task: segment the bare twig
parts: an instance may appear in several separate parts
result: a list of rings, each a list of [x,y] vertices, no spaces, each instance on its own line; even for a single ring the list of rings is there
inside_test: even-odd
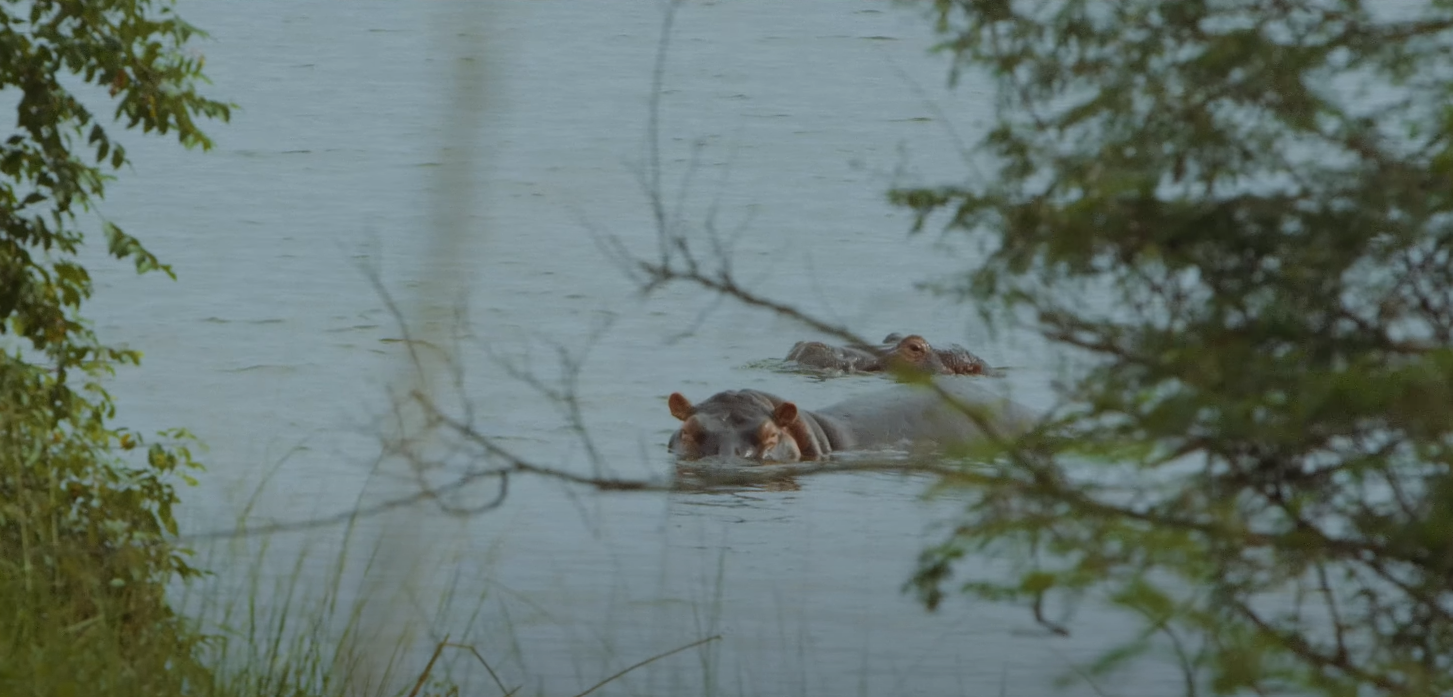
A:
[[[506,688],[496,672],[473,645],[469,645],[450,643],[448,646],[467,650],[472,653],[485,669],[505,697],[515,694],[523,686],[518,686],[512,689]]]
[[[651,657],[630,666],[603,680],[582,692],[578,693],[575,697],[584,697],[599,688],[623,676],[636,669],[656,661],[709,642],[719,640],[721,635],[713,635]]]
[[[1350,661],[1348,656],[1340,654],[1328,655],[1319,651],[1299,634],[1282,630],[1273,626],[1247,605],[1239,600],[1229,599],[1229,606],[1255,627],[1264,638],[1277,642],[1298,657],[1324,669],[1333,669],[1364,683],[1374,685],[1390,694],[1410,695],[1415,693],[1410,684],[1394,680],[1384,674],[1365,670]]]
[[[661,162],[659,148],[660,103],[670,40],[677,10],[685,0],[671,0],[665,8],[652,75],[651,93],[649,99],[647,131],[647,159],[648,195],[658,231],[662,236],[660,248],[664,257],[667,248],[664,237],[668,228],[667,212],[661,194]]]
[[[507,689],[495,671],[474,646],[450,642],[447,634],[443,640],[437,643],[430,658],[411,691],[408,697],[416,697],[425,684],[434,666],[446,647],[466,650],[473,654],[485,669],[505,697],[515,694],[521,688]]]
[[[413,688],[409,693],[409,697],[416,697],[426,682],[429,675],[446,645],[448,645],[448,636],[446,635],[445,639],[437,644],[431,656],[424,669],[419,676]]]
[[[584,347],[573,353],[562,345],[554,345],[560,375],[557,386],[548,385],[529,368],[496,353],[490,347],[485,347],[487,353],[510,377],[527,385],[543,396],[561,412],[571,431],[585,448],[588,461],[598,475],[604,467],[605,462],[588,430],[580,404],[578,387],[586,359],[594,347],[614,323],[614,316],[608,316],[594,327],[584,341]],[[467,413],[460,422],[466,424],[474,423]],[[527,362],[530,354],[526,352],[525,357]]]

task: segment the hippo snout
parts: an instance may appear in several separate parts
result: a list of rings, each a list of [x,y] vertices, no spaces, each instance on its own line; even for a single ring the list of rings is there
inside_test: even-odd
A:
[[[677,455],[685,459],[763,460],[768,455],[761,446],[749,439],[740,437],[733,433],[711,433],[699,428],[693,432],[689,427],[685,438],[678,437],[673,439],[671,450]]]
[[[693,457],[683,457],[682,459],[698,461],[741,464],[746,463],[754,464],[761,461],[750,448],[738,448],[731,452],[724,452],[709,454],[703,454]]]

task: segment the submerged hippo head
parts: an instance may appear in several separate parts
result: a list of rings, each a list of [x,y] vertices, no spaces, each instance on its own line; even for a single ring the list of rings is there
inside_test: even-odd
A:
[[[950,372],[937,351],[920,335],[911,335],[897,340],[895,345],[881,356],[883,369],[904,368],[913,368],[927,373],[942,374]],[[888,339],[895,339],[898,335],[889,335]]]
[[[790,462],[802,459],[802,452],[792,431],[801,429],[797,406],[764,393],[748,390],[721,392],[696,405],[679,393],[672,393],[667,401],[671,414],[684,423],[672,437],[669,446],[672,452],[683,458],[692,459],[717,456],[746,458],[766,462]]]
[[[929,345],[921,336],[914,335],[904,338],[900,333],[891,333],[883,341],[884,346],[893,345],[888,351],[888,355],[901,354],[909,364],[918,365],[928,371],[942,374],[965,375],[979,375],[992,374],[992,370],[985,361],[958,344],[952,344],[945,348],[936,348]],[[915,363],[910,358],[919,351],[916,347],[905,353],[905,344],[914,339],[923,344],[934,357],[926,364]]]
[[[987,362],[958,345],[954,345],[949,348],[940,350],[938,354],[948,373],[958,375],[996,375],[994,371]]]

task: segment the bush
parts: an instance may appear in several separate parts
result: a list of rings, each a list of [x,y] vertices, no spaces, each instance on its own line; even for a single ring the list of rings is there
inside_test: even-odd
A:
[[[0,91],[17,94],[16,129],[0,149],[0,522],[0,683],[8,694],[176,694],[204,674],[194,655],[201,638],[169,608],[164,594],[168,582],[198,575],[167,537],[177,531],[170,507],[177,501],[174,482],[195,467],[184,431],[168,431],[154,444],[112,424],[114,405],[100,382],[117,367],[138,362],[140,353],[105,346],[78,315],[91,290],[90,277],[76,257],[86,235],[78,214],[103,195],[107,172],[129,164],[125,150],[61,80],[68,74],[107,91],[116,104],[115,118],[131,128],[174,134],[184,146],[211,146],[193,118],[229,118],[230,107],[197,94],[203,59],[184,55],[183,46],[197,31],[175,16],[169,3],[138,0],[72,2],[38,1],[0,6]],[[133,261],[139,271],[170,270],[116,224],[101,223],[111,256]]]
[[[1091,367],[1061,385],[1055,427],[1015,447],[989,470],[969,473],[971,505],[951,536],[925,554],[913,584],[929,607],[938,604],[965,556],[985,549],[1008,557],[1019,570],[1009,579],[976,575],[957,587],[984,598],[1026,601],[1046,623],[1054,600],[1093,594],[1138,617],[1142,632],[1092,666],[1103,673],[1151,651],[1164,650],[1185,668],[1187,693],[1453,694],[1453,216],[1453,7],[1446,3],[1284,2],[1265,0],[1223,2],[939,0],[932,11],[956,70],[985,70],[997,84],[998,121],[981,144],[997,169],[973,185],[895,191],[894,200],[983,244],[984,263],[939,287],[982,301],[994,317],[1018,319]]]

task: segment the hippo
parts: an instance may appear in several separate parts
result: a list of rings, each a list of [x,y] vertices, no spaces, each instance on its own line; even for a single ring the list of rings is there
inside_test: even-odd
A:
[[[933,345],[932,350],[946,370],[946,374],[963,375],[995,375],[999,374],[983,359],[972,353],[959,344],[951,344],[946,348]],[[899,333],[891,333],[883,340],[883,344],[896,344],[905,340]]]
[[[920,335],[904,336],[894,333],[887,335],[880,346],[834,346],[815,341],[797,342],[788,353],[787,360],[812,369],[853,373],[882,372],[897,367],[915,368],[925,373],[947,375],[979,375],[991,372],[987,363],[955,343],[947,349],[935,348]]]
[[[966,443],[983,435],[976,421],[933,391],[922,386],[902,384],[810,411],[797,408],[796,404],[769,393],[748,389],[720,392],[695,405],[679,392],[668,397],[669,412],[683,423],[669,441],[669,449],[684,460],[716,456],[741,458],[763,462],[789,462],[824,459],[834,452],[891,447],[904,444],[941,446]],[[955,380],[938,379],[935,384],[962,405],[983,409],[983,415],[998,435],[1011,436],[1029,430],[1035,419],[1028,410],[983,388]]]

